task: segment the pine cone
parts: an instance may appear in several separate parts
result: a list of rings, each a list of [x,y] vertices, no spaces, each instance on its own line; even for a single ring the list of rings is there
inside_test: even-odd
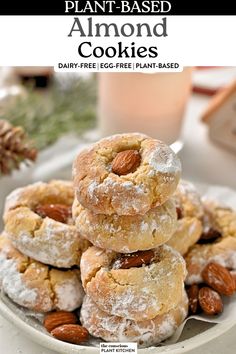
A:
[[[19,169],[21,162],[27,163],[30,161],[35,161],[37,156],[37,150],[32,147],[30,143],[26,141],[26,135],[24,129],[21,127],[16,127],[12,126],[9,122],[4,120],[0,120],[0,175],[7,175],[11,173],[15,169]]]

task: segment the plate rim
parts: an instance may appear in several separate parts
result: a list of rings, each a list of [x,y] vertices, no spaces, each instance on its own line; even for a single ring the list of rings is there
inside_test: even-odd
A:
[[[45,348],[56,351],[59,353],[66,354],[78,353],[95,354],[99,354],[99,348],[90,346],[76,345],[60,341],[47,334],[40,331],[35,328],[26,322],[18,316],[0,299],[0,312],[3,317],[8,320],[14,325],[23,331],[26,336]],[[156,347],[142,348],[138,349],[138,352],[142,354],[149,353],[149,354],[156,353],[164,353],[181,354],[204,344],[223,334],[236,325],[236,320],[234,321],[225,321],[222,323],[217,323],[211,328],[205,331],[183,341],[165,346]]]
[[[74,354],[78,353],[93,354],[99,354],[99,348],[97,347],[78,345],[72,344],[57,340],[48,334],[40,331],[35,328],[16,315],[12,309],[0,298],[0,314],[6,319],[21,330],[27,337],[45,348],[64,354]],[[236,317],[235,320],[227,320],[221,323],[217,323],[212,327],[192,337],[177,343],[157,347],[141,348],[137,350],[141,354],[168,353],[175,354],[181,354],[207,343],[225,333],[233,327],[236,323]],[[236,195],[236,190],[230,187],[204,183],[195,182],[194,184],[201,188],[202,187],[214,187],[230,190]]]

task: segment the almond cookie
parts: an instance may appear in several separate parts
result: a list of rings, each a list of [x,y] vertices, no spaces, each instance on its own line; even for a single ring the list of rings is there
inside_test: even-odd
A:
[[[230,208],[220,206],[217,202],[204,200],[204,207],[203,231],[198,243],[191,248],[185,257],[188,273],[186,281],[189,284],[202,282],[201,273],[206,264],[213,261],[231,269],[236,269],[236,212]]]
[[[77,198],[83,207],[87,208],[97,214],[108,214],[129,215],[144,214],[150,209],[162,204],[174,193],[180,177],[181,169],[180,161],[170,147],[159,141],[142,134],[135,133],[115,135],[104,139],[93,145],[79,154],[74,163],[73,173],[75,190]]]
[[[40,312],[47,312],[55,309],[72,311],[81,305],[84,294],[80,279],[80,273],[78,269],[64,271],[51,268],[43,264],[33,260],[21,253],[12,246],[11,242],[7,239],[5,235],[0,235],[0,282],[2,290],[16,303],[29,309]]]
[[[103,250],[96,247],[91,247],[82,255],[81,262],[81,277],[83,286],[85,291],[100,309],[110,314],[131,319],[137,321],[152,319],[167,312],[178,304],[182,296],[183,284],[186,274],[185,263],[181,255],[168,246],[162,245],[155,249],[128,254],[121,254],[110,251]]]
[[[87,328],[91,335],[101,338],[106,341],[111,342],[137,342],[140,347],[148,347],[157,344],[171,336],[186,317],[188,312],[188,300],[185,291],[184,292],[179,303],[168,312],[155,317],[151,320],[139,321],[134,321],[126,318],[110,315],[99,309],[97,305],[92,301],[90,297],[85,296],[81,309],[81,323]]]
[[[236,270],[236,238],[229,236],[227,237],[221,238],[213,243],[205,244],[197,244],[192,247],[185,257],[186,264],[188,275],[187,273],[186,283],[190,285],[194,283],[200,283],[203,281],[201,273],[206,265],[210,262],[215,262],[227,268]]]
[[[176,229],[177,225],[177,217],[175,205],[172,200],[167,201],[161,206],[149,210],[145,215],[127,216],[119,216],[116,214],[111,215],[95,214],[90,211],[90,210],[83,208],[75,198],[72,210],[73,216],[75,220],[76,226],[80,234],[87,239],[94,245],[98,247],[111,250],[122,253],[134,252],[140,250],[152,249],[168,241]]]
[[[230,207],[219,205],[219,203],[215,201],[208,200],[204,200],[203,202],[204,206],[204,220],[205,228],[209,228],[210,227],[217,231],[221,234],[222,237],[226,237],[231,236],[236,238],[236,211],[230,208]]]
[[[175,201],[177,207],[182,215],[182,217],[195,217],[199,219],[201,219],[204,213],[204,208],[201,199],[201,197],[196,188],[191,182],[184,180],[181,179],[178,185],[173,197]]]
[[[178,216],[177,229],[176,231],[167,243],[170,246],[177,250],[182,255],[186,254],[190,247],[196,243],[199,239],[201,235],[202,231],[202,227],[203,207],[200,196],[193,184],[187,181],[181,180],[174,194],[173,198],[175,202]]]
[[[5,231],[15,247],[28,256],[43,263],[58,267],[68,268],[79,263],[82,252],[88,248],[89,242],[81,237],[72,221],[71,208],[74,197],[72,183],[63,181],[52,181],[48,183],[40,182],[21,188],[15,190],[7,197],[6,202],[4,215]]]

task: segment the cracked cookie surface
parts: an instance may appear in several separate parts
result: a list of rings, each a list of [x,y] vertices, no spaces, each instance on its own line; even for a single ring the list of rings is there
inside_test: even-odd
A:
[[[56,309],[61,310],[72,311],[81,305],[84,293],[80,280],[80,273],[78,269],[64,271],[49,267],[26,256],[21,253],[12,246],[11,242],[3,233],[0,237],[0,282],[2,290],[16,303],[29,309],[40,312],[48,312]]]
[[[186,263],[188,274],[186,280],[186,284],[198,283],[202,282],[202,278],[201,273],[204,267],[210,262],[215,262],[230,269],[236,269],[236,212],[230,208],[222,206],[218,203],[214,201],[204,200],[203,204],[205,213],[203,220],[203,231],[207,233],[209,229],[214,231],[218,237],[215,239],[204,240],[204,244],[197,244],[193,246],[185,256]]]
[[[181,180],[173,196],[178,213],[177,229],[171,238],[167,242],[167,244],[177,250],[182,255],[186,254],[190,248],[192,246],[198,241],[201,235],[202,231],[202,227],[203,207],[200,196],[193,184],[185,180]]]
[[[139,267],[131,267],[127,269],[112,268],[114,263],[121,255],[111,251],[102,250],[96,247],[91,247],[82,255],[81,262],[81,277],[83,286],[85,291],[100,309],[110,314],[135,320],[142,320],[151,319],[168,311],[172,308],[177,305],[182,296],[183,284],[186,274],[185,263],[180,254],[164,244],[153,250],[155,256],[148,265],[144,264]]]
[[[28,256],[41,262],[54,266],[68,268],[79,263],[82,252],[88,248],[89,242],[81,237],[73,223],[72,218],[68,218],[66,223],[59,222],[49,217],[43,217],[37,214],[36,210],[38,206],[52,205],[64,205],[71,209],[74,197],[73,187],[71,182],[61,181],[52,181],[48,183],[39,182],[17,189],[10,194],[6,200],[4,215],[5,231],[15,247]]]
[[[179,159],[170,148],[162,142],[138,133],[120,134],[105,138],[86,149],[79,154],[74,163],[73,172],[74,184],[77,198],[81,205],[95,213],[100,214],[109,214],[128,215],[145,214],[149,209],[162,204],[174,193],[180,177],[181,169],[181,165]],[[117,175],[112,170],[112,162],[119,152],[130,150],[138,151],[141,157],[140,164],[134,172],[123,175]]]
[[[171,336],[186,317],[188,312],[188,300],[184,289],[182,296],[178,304],[166,313],[155,317],[151,320],[139,321],[134,321],[129,319],[107,314],[103,311],[92,301],[90,297],[86,296],[85,297],[81,308],[80,319],[83,325],[87,328],[91,335],[101,338],[109,342],[137,342],[140,347],[148,347],[157,344]]]
[[[175,231],[177,227],[177,218],[175,206],[172,200],[169,200],[161,206],[151,209],[144,215],[128,216],[118,216],[117,214],[109,215],[95,214],[87,209],[83,208],[75,198],[72,209],[72,211],[76,226],[80,234],[87,239],[94,245],[101,248],[108,249],[118,252],[125,253],[134,252],[138,250],[145,250],[154,248],[168,241]]]

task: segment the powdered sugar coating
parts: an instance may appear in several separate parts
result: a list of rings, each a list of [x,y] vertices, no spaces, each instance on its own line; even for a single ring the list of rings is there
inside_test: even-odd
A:
[[[18,235],[11,232],[6,232],[15,247],[28,256],[43,263],[64,268],[68,268],[76,264],[78,265],[80,261],[80,257],[82,253],[89,245],[87,241],[81,238],[75,227],[57,222],[54,221],[49,218],[45,218],[39,228],[40,229],[35,229],[33,233],[26,230],[20,231]],[[17,213],[17,220],[21,216]]]
[[[82,285],[78,280],[78,279],[74,277],[64,282],[55,285],[54,289],[56,298],[55,302],[57,307],[62,310],[68,311],[72,311],[76,308],[80,307],[81,306],[84,295],[84,293]]]
[[[157,344],[169,337],[173,334],[176,329],[183,321],[187,315],[188,303],[187,297],[185,291],[178,305],[167,313],[150,320],[144,321],[133,321],[129,319],[110,315],[100,310],[92,300],[87,295],[84,299],[81,310],[81,322],[93,336],[102,338],[107,341],[114,342],[114,341],[123,342],[137,342],[140,347],[146,347]]]
[[[166,202],[161,206],[151,209],[144,215],[128,216],[110,215],[95,214],[79,205],[78,201],[75,199],[72,209],[74,219],[79,233],[97,247],[114,250],[114,251],[123,253],[134,252],[138,250],[145,250],[154,248],[168,241],[175,231],[177,226],[177,219],[175,205],[171,199]]]
[[[11,299],[19,304],[19,305],[27,307],[33,307],[36,301],[37,297],[37,290],[29,287],[22,279],[21,275],[17,269],[17,262],[12,259],[7,259],[7,257],[4,253],[0,253],[0,281],[3,291],[6,292]]]
[[[22,254],[12,246],[11,242],[7,239],[5,234],[0,236],[0,281],[3,291],[16,303],[29,309],[40,312],[48,312],[57,309],[61,310],[72,311],[81,305],[84,294],[80,279],[80,274],[78,270],[70,270],[66,271],[50,268],[46,265],[33,260]]]
[[[201,236],[202,232],[202,224],[200,220],[195,217],[185,217],[177,221],[177,229],[171,238],[167,242],[167,244],[175,249],[182,255],[186,254],[190,248],[192,246],[198,241]]]
[[[4,214],[10,210],[18,206],[21,202],[22,194],[24,194],[25,188],[26,187],[20,187],[22,188],[18,188],[12,191],[6,198],[4,210]],[[37,182],[32,185],[37,188],[40,187],[41,187],[45,184],[42,182]]]
[[[169,147],[160,141],[148,137],[142,134],[126,134],[116,135],[102,140],[95,144],[89,150],[85,150],[80,153],[74,163],[73,173],[76,195],[79,202],[94,213],[112,215],[112,214],[127,215],[145,214],[149,209],[162,204],[172,195],[179,181],[181,170],[181,165],[179,159]],[[141,162],[135,172],[120,176],[112,172],[111,163],[118,153],[127,150],[137,150],[141,156]]]
[[[41,182],[32,184],[14,191],[10,194],[6,203],[4,218],[5,226],[5,231],[7,235],[11,240],[16,248],[28,256],[43,263],[58,267],[69,268],[74,265],[78,265],[80,261],[81,253],[89,246],[89,242],[81,238],[76,228],[69,217],[68,223],[62,223],[48,217],[43,218],[34,211],[35,207],[47,204],[61,204],[70,208],[72,204],[74,197],[73,187],[71,182],[63,181],[53,181],[48,183]]]
[[[178,185],[174,195],[175,202],[178,208],[179,206],[183,215],[183,217],[189,217],[202,218],[204,212],[203,211],[203,204],[202,204],[200,195],[194,185],[190,182],[185,180],[181,180]]]
[[[96,247],[91,247],[82,255],[81,262],[81,275],[82,281],[85,291],[97,305],[101,309],[105,312],[122,317],[138,320],[152,319],[156,316],[164,313],[177,304],[182,295],[183,282],[186,275],[185,262],[178,252],[165,245],[155,248],[155,256],[150,265],[139,267],[133,267],[126,269],[114,269],[112,265],[119,255],[114,252],[108,253],[104,250],[98,257],[94,257],[98,250]]]
[[[151,153],[150,154],[147,159],[148,164],[152,167],[153,171],[149,171],[151,172],[156,173],[162,172],[163,173],[174,173],[181,172],[181,164],[179,159],[177,159],[175,153],[166,145],[162,143],[163,144],[160,143],[159,147],[158,147]]]
[[[188,274],[187,273],[186,283],[190,285],[194,283],[199,283],[203,281],[201,274],[205,266],[210,262],[215,262],[227,268],[232,269],[236,269],[236,239],[230,236],[223,238],[218,242],[211,244],[195,245],[189,252],[185,257]]]

